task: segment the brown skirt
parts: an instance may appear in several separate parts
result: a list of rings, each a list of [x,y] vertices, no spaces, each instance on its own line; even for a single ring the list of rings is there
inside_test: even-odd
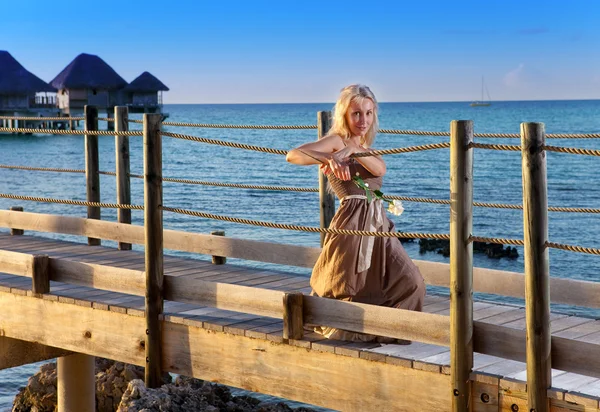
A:
[[[418,269],[407,254],[398,238],[375,237],[370,267],[362,272],[357,272],[361,237],[349,235],[327,234],[322,251],[313,269],[310,282],[314,295],[323,297],[410,310],[421,311],[426,290],[424,281]],[[342,203],[329,227],[340,229],[364,230],[367,216],[367,202],[363,199],[346,199]],[[328,338],[359,341],[375,341],[375,336],[343,331],[327,327],[318,327],[314,329]],[[385,215],[381,231],[395,232],[395,225]]]

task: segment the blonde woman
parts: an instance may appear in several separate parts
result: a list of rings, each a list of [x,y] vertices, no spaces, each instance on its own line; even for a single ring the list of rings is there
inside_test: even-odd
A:
[[[354,175],[360,177],[370,191],[380,190],[386,170],[385,161],[379,156],[351,157],[354,153],[370,152],[378,129],[378,109],[376,97],[367,86],[356,84],[343,88],[334,108],[333,126],[325,137],[317,141],[304,144],[290,151],[285,160],[298,165],[320,164],[341,203],[331,223],[330,228],[372,231],[395,232],[395,225],[387,218],[381,199],[368,199],[364,188],[359,187],[353,179]],[[422,309],[426,286],[418,269],[407,255],[398,238],[356,236],[348,235],[327,234],[321,254],[314,266],[310,282],[314,294],[323,297],[405,309],[418,311]],[[315,331],[330,339],[390,342],[385,338],[350,332],[328,327],[316,327]]]

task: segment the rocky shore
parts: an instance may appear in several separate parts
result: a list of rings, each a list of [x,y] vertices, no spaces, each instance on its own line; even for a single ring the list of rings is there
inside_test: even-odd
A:
[[[234,412],[309,412],[313,409],[303,408],[293,409],[283,403],[264,402],[249,396],[233,396],[228,387],[196,379],[179,376],[173,382],[169,373],[163,376],[164,385],[156,389],[147,389],[143,382],[144,374],[143,368],[118,362],[96,358],[96,412],[173,412],[196,411],[217,412],[221,411]],[[57,403],[57,384],[56,363],[42,365],[39,372],[30,378],[26,387],[22,388],[14,400],[12,412],[55,412]]]

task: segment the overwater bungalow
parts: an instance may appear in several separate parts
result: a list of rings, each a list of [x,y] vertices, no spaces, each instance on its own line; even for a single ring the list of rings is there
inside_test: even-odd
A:
[[[9,52],[0,50],[0,114],[7,115],[36,115],[56,113],[55,96],[57,89],[24,68]]]
[[[58,91],[57,99],[58,107],[64,114],[82,113],[85,105],[93,105],[99,108],[108,110],[117,105],[122,104],[123,98],[122,89],[128,84],[117,72],[98,56],[83,53],[78,56],[50,82]]]
[[[128,85],[123,89],[125,102],[129,107],[130,112],[137,113],[154,113],[161,112],[162,104],[162,91],[170,91],[167,86],[149,72],[145,71]]]

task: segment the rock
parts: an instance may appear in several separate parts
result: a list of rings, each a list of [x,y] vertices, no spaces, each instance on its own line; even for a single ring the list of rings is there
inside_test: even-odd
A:
[[[511,259],[518,258],[519,254],[515,247],[506,246],[499,244],[480,242],[473,242],[473,253],[480,253],[484,254],[490,258],[497,259],[506,257]],[[449,240],[429,239],[420,239],[419,244],[419,253],[422,254],[430,251],[434,251],[446,257],[450,256]]]
[[[249,396],[232,396],[230,391],[227,387],[200,380],[179,376],[173,384],[168,384],[156,389],[147,389],[142,380],[132,380],[129,384],[118,407],[117,412],[160,412],[164,411],[181,412],[187,411],[214,412],[223,411],[234,412],[309,412],[313,409],[303,408],[293,409],[283,403],[264,403],[259,400]]]
[[[96,357],[95,362],[96,394],[96,412],[112,412],[116,410],[121,400],[123,393],[132,379],[144,379],[144,368]],[[13,412],[54,412],[57,404],[57,388],[56,363],[50,363],[41,366],[40,371],[30,378],[27,386],[19,391],[13,403]],[[171,375],[164,373],[162,382],[171,383]]]

